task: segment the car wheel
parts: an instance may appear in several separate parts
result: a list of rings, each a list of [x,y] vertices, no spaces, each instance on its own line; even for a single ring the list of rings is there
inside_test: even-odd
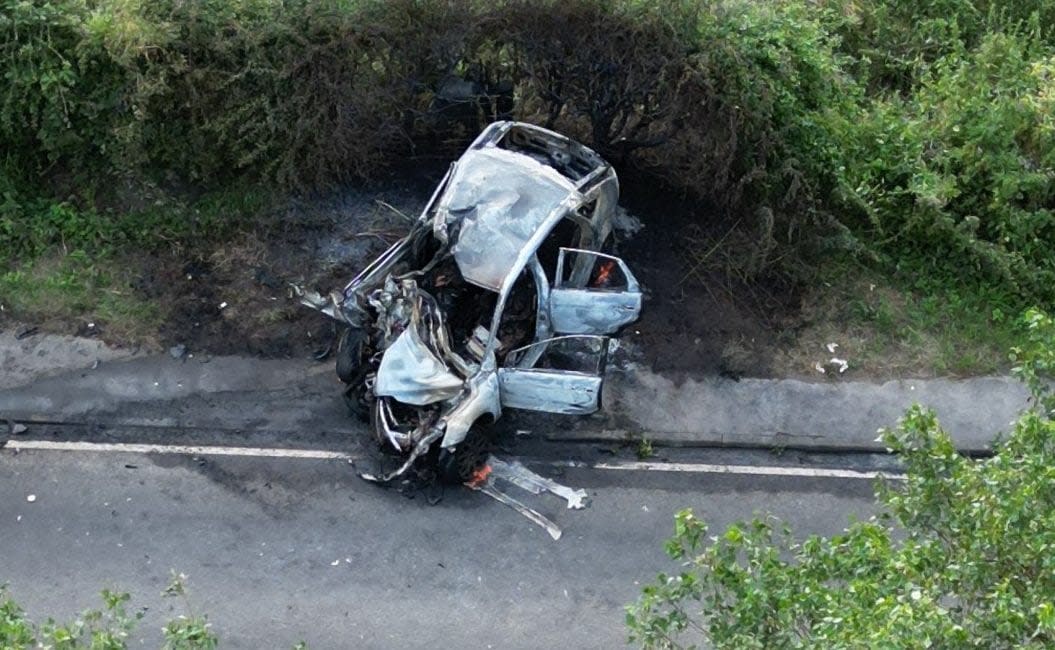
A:
[[[437,461],[437,467],[439,476],[442,481],[449,484],[459,484],[471,480],[476,472],[486,461],[492,446],[492,439],[489,428],[483,422],[478,420],[469,431],[465,439],[453,450],[441,449]]]
[[[352,384],[345,387],[342,396],[346,407],[347,407],[349,414],[363,422],[372,422],[373,413],[372,402],[367,395],[367,391],[364,386]]]
[[[364,353],[368,337],[364,330],[357,328],[350,327],[343,330],[338,341],[336,353],[336,373],[339,379],[346,384],[359,384],[365,375],[366,367],[364,360]]]

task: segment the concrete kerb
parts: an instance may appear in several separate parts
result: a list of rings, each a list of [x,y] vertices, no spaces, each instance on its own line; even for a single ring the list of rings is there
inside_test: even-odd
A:
[[[835,451],[884,451],[884,445],[876,440],[880,428],[894,426],[912,404],[918,403],[933,409],[961,452],[986,453],[998,435],[1009,431],[1010,425],[1029,404],[1029,392],[1019,381],[1006,377],[986,377],[958,380],[945,379],[899,380],[876,383],[845,381],[820,383],[788,379],[747,379],[736,381],[720,378],[686,379],[679,383],[658,373],[636,370],[611,376],[605,387],[605,423],[601,428],[583,427],[554,434],[548,439],[574,441],[625,440],[629,437],[645,437],[662,444],[743,447],[794,448]]]
[[[787,379],[757,379],[689,378],[679,381],[643,369],[613,369],[605,384],[605,411],[598,417],[547,427],[546,439],[573,441],[617,441],[645,437],[662,444],[870,451],[885,449],[876,439],[878,428],[894,426],[910,405],[917,403],[933,408],[961,451],[984,453],[1028,405],[1028,390],[1013,378],[899,380],[876,383],[842,380],[815,382]],[[106,349],[89,342],[46,336],[35,342],[12,337],[0,338],[0,369],[7,383],[0,382],[0,419],[58,421],[75,420],[87,414],[121,416],[126,424],[215,427],[265,420],[278,429],[341,429],[348,426],[331,365],[305,361],[247,359],[235,357],[178,360],[166,355],[148,357]]]

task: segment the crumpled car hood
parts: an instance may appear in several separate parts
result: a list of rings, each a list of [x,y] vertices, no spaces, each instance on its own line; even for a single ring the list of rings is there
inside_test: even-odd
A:
[[[375,395],[391,397],[402,403],[421,406],[452,398],[462,392],[464,381],[453,373],[448,368],[421,339],[413,323],[385,350],[377,374],[374,390]]]

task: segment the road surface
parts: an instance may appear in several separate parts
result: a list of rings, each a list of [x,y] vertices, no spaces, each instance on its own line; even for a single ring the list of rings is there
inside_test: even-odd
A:
[[[464,487],[447,488],[434,506],[425,492],[381,488],[360,480],[347,460],[85,450],[25,449],[0,451],[0,579],[35,619],[67,617],[98,602],[97,591],[107,586],[133,593],[132,608],[149,608],[130,647],[158,647],[163,621],[184,612],[181,602],[160,597],[173,570],[187,574],[193,611],[207,613],[225,648],[284,648],[303,640],[313,648],[610,648],[625,645],[624,607],[656,573],[677,568],[661,551],[676,511],[690,506],[716,528],[763,511],[785,519],[800,534],[839,532],[851,517],[867,517],[873,510],[873,481],[853,474],[876,465],[869,458],[792,456],[715,450],[664,452],[653,469],[560,468],[556,459],[575,456],[587,465],[636,463],[628,452],[610,453],[553,443],[519,445],[537,471],[588,491],[593,503],[585,510],[567,510],[557,497],[515,494],[562,526],[564,535],[558,542],[512,510]],[[18,438],[58,440],[35,427]],[[668,459],[678,471],[658,471]],[[133,431],[114,444],[129,444]]]

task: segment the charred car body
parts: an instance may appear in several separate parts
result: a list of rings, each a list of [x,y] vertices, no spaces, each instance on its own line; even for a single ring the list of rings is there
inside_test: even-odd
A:
[[[524,123],[500,122],[490,125],[449,170],[411,230],[342,289],[327,296],[303,292],[300,300],[346,325],[337,344],[337,375],[348,385],[345,396],[350,408],[369,419],[379,443],[406,458],[398,469],[373,479],[386,481],[405,472],[421,456],[432,453],[444,478],[464,481],[483,457],[486,424],[498,417],[504,407],[583,415],[598,410],[610,334],[637,318],[642,303],[638,283],[621,259],[599,252],[609,236],[619,191],[615,172],[597,153],[556,133]]]

